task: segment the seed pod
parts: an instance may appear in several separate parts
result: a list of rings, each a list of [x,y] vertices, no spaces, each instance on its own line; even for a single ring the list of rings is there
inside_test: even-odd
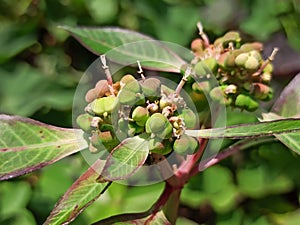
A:
[[[154,113],[147,121],[145,125],[147,134],[148,133],[152,133],[162,138],[166,138],[170,136],[172,133],[172,126],[168,119],[160,113]]]
[[[187,128],[191,129],[195,127],[197,123],[197,117],[195,113],[189,108],[185,108],[185,110],[184,108],[178,117],[182,118],[184,121],[186,129]]]
[[[168,140],[161,140],[160,138],[154,137],[156,138],[151,138],[148,143],[149,144],[149,148],[150,152],[159,154],[166,155],[170,153],[173,149],[172,148],[171,142]]]
[[[91,122],[93,118],[92,116],[86,113],[80,115],[76,118],[76,122],[78,125],[83,131],[88,133],[92,131],[91,124]]]
[[[249,111],[254,111],[258,108],[259,104],[254,99],[248,95],[244,94],[239,94],[236,99],[235,102],[235,106],[239,107],[239,108],[248,110]]]
[[[111,113],[114,108],[116,107],[117,103],[117,98],[114,96],[107,96],[109,97],[104,97],[96,99],[91,103],[91,108],[93,112],[97,115],[102,115],[105,113]]]
[[[105,94],[109,92],[109,86],[107,80],[101,80],[97,82],[94,89],[95,89],[95,92],[97,96],[97,98],[101,98],[101,97],[105,96]]]
[[[88,91],[85,96],[85,101],[89,103],[93,101],[97,98],[97,94],[94,88],[89,90]]]
[[[175,152],[181,155],[193,154],[197,149],[199,145],[197,140],[196,139],[185,134],[184,134],[179,137],[181,138],[176,139],[173,145],[173,148]]]
[[[253,56],[249,56],[245,63],[245,68],[248,70],[257,70],[259,67],[259,61]]]
[[[147,97],[152,96],[156,97],[160,96],[161,90],[161,81],[159,79],[155,78],[148,78],[145,80],[143,80],[140,82],[143,94]]]
[[[144,126],[149,117],[149,111],[147,109],[140,106],[138,106],[133,110],[132,115],[132,119],[138,124],[136,125],[143,126]]]
[[[249,56],[247,53],[242,53],[238,55],[235,59],[235,63],[237,66],[244,67],[247,60],[248,60]]]
[[[261,52],[263,49],[263,44],[259,42],[254,42],[250,43],[246,43],[242,45],[241,45],[240,49],[244,51],[245,52],[249,52],[253,50],[255,50]]]
[[[231,104],[232,102],[232,98],[230,96],[226,96],[224,92],[224,91],[227,87],[229,85],[221,85],[223,86],[213,88],[210,92],[209,94],[211,98],[215,101],[217,101],[222,104],[225,104],[226,106]]]

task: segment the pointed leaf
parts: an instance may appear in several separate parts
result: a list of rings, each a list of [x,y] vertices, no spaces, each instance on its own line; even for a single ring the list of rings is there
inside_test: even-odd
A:
[[[74,129],[66,129],[48,125],[34,120],[17,116],[2,115],[0,117],[0,180],[8,179],[28,173],[53,163],[62,158],[86,148],[86,142],[83,138],[79,140],[82,135],[82,131]]]
[[[274,136],[290,149],[300,155],[300,132],[292,132],[294,133],[282,134],[278,134],[274,135]],[[284,118],[280,116],[273,113],[264,113],[266,114],[262,114],[264,121],[268,121],[281,119]]]
[[[99,28],[77,27],[62,26],[62,28],[68,31],[76,38],[87,48],[94,53],[98,55],[111,51],[107,57],[114,61],[121,64],[132,64],[139,60],[141,61],[144,68],[162,71],[175,72],[180,72],[180,67],[187,63],[182,59],[172,50],[160,42],[155,40],[148,36],[129,30],[117,28]]]
[[[136,136],[134,137],[125,139],[122,143],[112,150],[111,154],[108,157],[106,163],[102,172],[98,179],[99,182],[107,181],[111,181],[125,179],[133,174],[143,165],[147,158],[149,152],[148,141],[144,138],[140,136]]]
[[[299,89],[300,85],[300,74],[298,74],[285,88],[280,95],[280,96],[276,101],[272,108],[272,112],[283,117],[293,117],[299,115],[300,115],[300,93]]]
[[[218,128],[198,130],[187,130],[186,132],[188,135],[203,138],[212,138],[216,139],[221,138],[229,138],[234,139],[249,138],[265,136],[269,136],[271,135],[284,133],[295,132],[300,130],[300,119],[282,119],[280,120],[276,120],[267,122],[263,122],[248,124],[244,124],[226,127],[227,128]]]
[[[100,183],[96,182],[96,178],[99,176],[99,172],[102,169],[105,162],[101,160],[97,160],[84,174],[80,176],[62,197],[56,204],[55,207],[47,219],[44,225],[55,225],[68,224],[74,220],[82,211],[96,200],[105,191],[109,184],[107,183]]]

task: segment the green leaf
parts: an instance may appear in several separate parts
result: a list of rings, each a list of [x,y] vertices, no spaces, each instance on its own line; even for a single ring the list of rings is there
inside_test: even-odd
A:
[[[226,138],[236,139],[249,138],[267,136],[278,134],[285,133],[300,131],[300,119],[290,118],[292,119],[283,119],[265,122],[254,123],[248,124],[244,124],[226,127],[227,128],[218,128],[198,130],[186,130],[186,134],[196,137],[203,138],[213,138],[211,139]]]
[[[0,119],[0,180],[8,179],[28,173],[53,163],[69,155],[79,151],[87,147],[86,141],[82,137],[82,130],[61,128],[49,125],[30,119],[17,116],[12,116],[1,114]]]
[[[290,149],[300,155],[300,132],[293,132],[295,133],[282,134],[278,134],[274,135],[274,136]],[[276,120],[284,118],[280,116],[273,113],[266,113],[262,114],[264,122],[265,121],[269,121]]]
[[[82,211],[96,200],[106,190],[110,183],[100,183],[96,182],[96,178],[97,178],[104,165],[104,160],[97,160],[86,172],[79,177],[56,204],[55,207],[43,225],[55,225],[68,224],[74,220]]]
[[[299,90],[300,82],[300,74],[298,74],[285,88],[281,93],[279,97],[274,104],[271,111],[272,112],[283,117],[292,117],[299,116],[300,114],[300,94]]]
[[[30,116],[38,110],[43,107],[53,108],[63,110],[69,109],[71,108],[74,95],[74,90],[68,89],[65,85],[63,87],[52,79],[46,77],[39,71],[26,64],[19,64],[11,71],[0,70],[1,75],[0,90],[1,99],[0,110],[2,113],[13,114],[17,114],[23,116]]]
[[[174,72],[180,72],[180,67],[187,63],[182,59],[172,50],[160,42],[155,40],[148,36],[129,30],[117,28],[98,28],[76,27],[62,26],[62,28],[68,31],[84,45],[89,50],[98,55],[103,54],[108,52],[108,58],[120,64],[131,64],[136,63],[137,60],[141,61],[144,68],[163,71]]]
[[[106,181],[111,181],[125,179],[133,174],[143,165],[147,158],[149,151],[148,141],[140,135],[130,138],[125,139],[125,140],[112,150],[111,154],[108,157],[106,163],[102,172],[98,179],[100,183],[101,182]]]

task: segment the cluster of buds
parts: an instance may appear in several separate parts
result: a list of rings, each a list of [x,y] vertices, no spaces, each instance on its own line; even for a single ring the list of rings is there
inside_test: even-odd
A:
[[[255,111],[259,105],[258,101],[269,101],[272,97],[273,91],[269,85],[271,80],[273,68],[271,62],[279,49],[275,48],[271,55],[267,59],[263,59],[261,53],[263,49],[262,43],[257,42],[247,43],[243,43],[238,32],[231,31],[226,33],[224,36],[217,39],[212,45],[203,31],[201,23],[198,23],[200,37],[192,41],[191,48],[195,57],[192,64],[197,77],[204,78],[202,82],[195,82],[192,87],[195,92],[200,93],[207,91],[212,99],[233,107],[243,109],[250,111]],[[218,87],[211,87],[207,79],[213,75],[218,81]]]
[[[180,95],[180,91],[186,80],[186,75],[182,80],[175,91],[168,87],[155,77],[145,77],[138,61],[139,69],[140,79],[136,79],[133,75],[129,74],[124,75],[120,81],[113,82],[104,58],[101,56],[103,67],[107,76],[107,80],[99,80],[94,87],[87,92],[85,97],[87,104],[85,112],[77,117],[77,123],[86,133],[90,151],[94,153],[105,149],[110,151],[120,143],[124,139],[144,134],[148,139],[150,153],[155,153],[163,155],[169,154],[173,151],[181,155],[191,154],[198,149],[198,140],[185,134],[185,130],[195,128],[197,124],[198,116],[189,108],[184,100]]]

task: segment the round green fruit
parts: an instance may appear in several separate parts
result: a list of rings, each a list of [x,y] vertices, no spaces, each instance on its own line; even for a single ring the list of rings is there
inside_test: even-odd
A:
[[[173,145],[173,148],[175,152],[181,155],[193,154],[197,149],[199,145],[198,140],[185,134],[184,134],[179,137],[181,138],[176,139]]]
[[[85,132],[89,133],[92,130],[91,123],[93,119],[93,117],[87,113],[83,114],[82,114],[77,117],[76,122],[81,129]]]
[[[144,126],[149,117],[149,112],[146,108],[139,106],[138,106],[133,110],[132,115],[132,119],[140,126]]]
[[[154,137],[156,138],[151,138],[148,143],[149,144],[149,148],[150,152],[164,155],[168,154],[173,150],[172,147],[171,142],[168,140],[164,140]]]
[[[171,136],[172,134],[173,128],[171,124],[165,116],[160,113],[154,113],[154,114],[150,116],[145,125],[147,134],[148,133],[152,133],[157,136],[161,138],[167,138]]]

